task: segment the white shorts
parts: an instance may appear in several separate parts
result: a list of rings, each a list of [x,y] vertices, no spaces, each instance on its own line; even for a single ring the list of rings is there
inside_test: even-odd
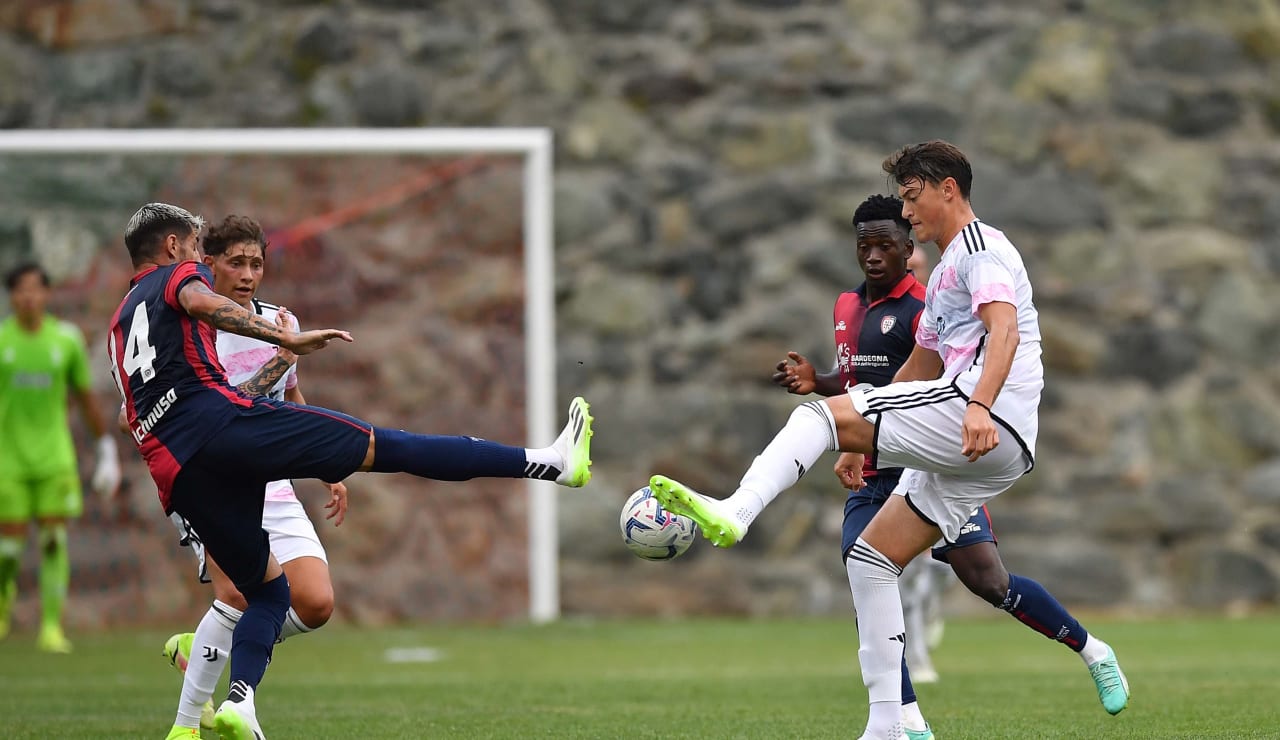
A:
[[[264,504],[263,528],[268,534],[271,550],[280,564],[303,557],[316,557],[327,564],[327,556],[314,527],[300,502],[295,499],[287,501],[266,500]],[[203,583],[211,582],[207,574],[206,556],[203,544],[198,535],[190,526],[188,522],[175,512],[169,516],[180,534],[180,545],[192,547],[198,566],[198,579]]]
[[[1000,443],[995,449],[971,463],[961,452],[961,431],[968,397],[951,378],[931,381],[900,382],[877,388],[860,388],[849,391],[854,407],[862,416],[875,425],[873,465],[878,468],[898,467],[907,468],[893,494],[905,496],[909,506],[924,519],[938,526],[947,542],[955,542],[961,528],[980,506],[1007,489],[1033,466],[1032,452],[1010,425],[994,415],[1000,435]]]

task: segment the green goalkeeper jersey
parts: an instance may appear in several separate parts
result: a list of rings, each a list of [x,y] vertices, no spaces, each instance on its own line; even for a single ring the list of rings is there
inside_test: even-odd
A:
[[[84,339],[78,327],[47,314],[36,333],[24,331],[12,315],[0,325],[0,479],[34,479],[76,471],[76,455],[68,421],[68,390],[89,390],[91,378]]]

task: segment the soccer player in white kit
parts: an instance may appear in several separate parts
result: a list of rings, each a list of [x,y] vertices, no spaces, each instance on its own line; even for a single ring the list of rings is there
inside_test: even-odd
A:
[[[954,543],[961,527],[980,505],[1007,489],[1034,465],[1043,370],[1037,314],[1022,257],[1003,233],[976,219],[969,201],[972,169],[963,153],[950,143],[935,140],[903,148],[884,161],[884,170],[895,180],[918,242],[935,242],[942,256],[931,273],[914,351],[890,384],[802,404],[747,471],[734,494],[724,501],[704,496],[662,475],[649,481],[654,494],[668,509],[694,518],[712,543],[726,547],[741,541],[751,523],[780,492],[791,486],[828,450],[843,451],[834,469],[847,488],[860,489],[865,454],[878,466],[907,468],[896,490],[857,539],[846,560],[858,616],[861,666],[871,705],[864,740],[897,740],[902,737],[900,694],[904,623],[898,580],[905,565],[940,539]],[[1092,675],[1105,710],[1115,715],[1127,705],[1129,690],[1112,648],[1090,634],[1079,652]]]
[[[198,536],[177,512],[170,516],[180,532],[183,544],[192,546],[197,555],[202,583],[212,576],[216,598],[195,632],[175,635],[166,643],[163,655],[185,673],[181,700],[171,738],[199,737],[198,725],[211,726],[212,710],[210,699],[229,656],[234,627],[246,605],[243,598],[212,560],[207,560]],[[334,597],[325,550],[289,479],[266,484],[262,528],[268,533],[271,551],[283,568],[290,582],[291,607],[285,618],[280,639],[311,631],[325,624],[333,611]],[[259,224],[251,218],[232,215],[210,230],[205,239],[205,262],[214,274],[214,290],[266,319],[297,329],[297,320],[284,309],[255,298],[263,275],[267,240]],[[296,355],[256,339],[218,331],[216,349],[230,383],[249,393],[305,404],[297,379]],[[347,508],[347,492],[343,483],[329,484],[330,499],[325,505],[329,518],[341,525]]]

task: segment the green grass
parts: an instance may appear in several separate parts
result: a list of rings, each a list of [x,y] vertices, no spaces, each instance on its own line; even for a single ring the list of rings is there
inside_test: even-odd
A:
[[[850,621],[693,621],[685,622],[565,623],[547,627],[433,627],[381,630],[334,627],[280,646],[258,699],[259,715],[270,740],[344,738],[854,738],[867,718],[865,695],[856,664],[856,633]],[[1134,690],[1130,708],[1115,718],[1102,711],[1087,672],[1076,655],[1007,619],[950,622],[935,659],[943,681],[919,688],[921,706],[941,740],[1020,738],[1280,738],[1280,621],[1271,616],[1246,619],[1091,623],[1116,649]],[[31,635],[19,632],[0,644],[0,738],[162,738],[172,721],[180,680],[158,654],[167,632],[80,635],[72,656],[47,656],[33,651]],[[442,652],[436,662],[387,663],[387,649],[429,647]]]

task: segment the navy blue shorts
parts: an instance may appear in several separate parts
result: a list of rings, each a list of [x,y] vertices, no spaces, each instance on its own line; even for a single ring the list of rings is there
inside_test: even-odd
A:
[[[261,526],[265,485],[273,480],[315,478],[329,482],[339,482],[358,470],[368,450],[371,427],[365,422],[328,409],[260,398],[243,410],[184,465],[175,480],[170,501],[171,508],[185,518],[201,538],[210,556],[240,589],[262,583],[270,553],[267,535]]]
[[[843,523],[841,552],[843,557],[892,493],[900,478],[900,473],[896,471],[890,472],[880,471],[877,475],[867,478],[867,486],[859,491],[850,492],[845,505],[845,514]],[[932,557],[943,562],[949,562],[947,553],[951,550],[984,542],[996,543],[991,520],[984,505],[961,528],[960,535],[956,542],[933,548]]]

